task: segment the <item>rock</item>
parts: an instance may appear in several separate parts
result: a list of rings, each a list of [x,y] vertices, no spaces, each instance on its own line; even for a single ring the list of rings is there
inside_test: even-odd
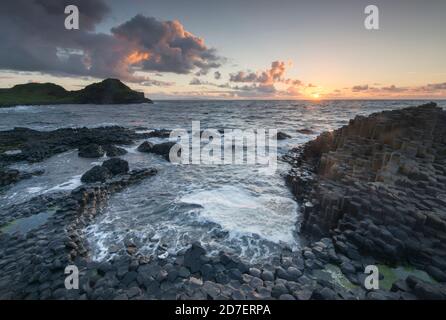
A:
[[[156,129],[152,131],[147,135],[150,137],[165,138],[169,138],[170,136],[171,130],[163,129]]]
[[[83,146],[79,148],[79,152],[78,153],[79,157],[88,158],[99,158],[103,156],[104,156],[105,152],[103,148],[99,145],[95,144],[88,144],[90,145]]]
[[[116,157],[121,156],[127,154],[127,151],[123,148],[117,147],[113,145],[104,145],[103,148],[105,152],[107,157]]]
[[[170,151],[175,144],[176,146],[176,143],[174,142],[167,142],[163,143],[154,145],[150,152],[156,154],[163,156],[165,159],[169,161],[169,155]]]
[[[22,172],[16,169],[6,169],[0,168],[0,187],[8,186],[9,185],[25,179],[28,179],[34,176],[41,175],[45,172],[42,170],[38,170],[31,172]]]
[[[314,134],[314,131],[310,129],[305,128],[303,129],[298,129],[297,132],[302,134],[311,135],[309,134]]]
[[[140,152],[149,153],[151,152],[154,145],[150,142],[146,141],[139,145],[137,149]]]
[[[292,295],[288,294],[283,294],[279,296],[279,300],[296,300]]]
[[[198,272],[200,270],[202,263],[201,257],[205,255],[206,251],[205,250],[201,245],[200,243],[196,242],[192,244],[192,246],[185,252],[184,257],[184,266],[189,268],[190,269],[192,273]]]
[[[233,268],[229,270],[228,275],[231,279],[238,280],[242,279],[242,272],[237,268]]]
[[[284,294],[288,294],[288,290],[284,284],[280,284],[280,283],[273,286],[272,289],[271,293],[272,297],[277,298]]]
[[[276,136],[277,140],[283,140],[291,138],[291,136],[283,132],[279,131],[278,131]]]
[[[305,258],[305,267],[312,269],[319,266],[328,260],[337,264],[341,263],[341,269],[349,279],[357,279],[356,271],[363,256],[370,256],[377,260],[397,265],[409,263],[428,272],[432,276],[440,280],[445,279],[446,258],[442,253],[446,252],[446,222],[440,212],[445,212],[446,182],[445,158],[446,142],[446,111],[431,102],[420,106],[381,112],[354,118],[345,126],[331,132],[322,133],[315,139],[292,151],[284,158],[293,166],[286,179],[296,198],[301,205],[303,219],[300,230],[311,240],[318,240],[322,238],[332,238],[336,252],[325,254],[317,253],[318,260]],[[346,255],[351,261],[347,262],[339,260],[338,254]],[[285,273],[280,271],[280,277],[286,277]]]
[[[190,276],[190,272],[187,268],[183,267],[180,267],[179,272],[178,270],[178,275],[183,278],[188,278]]]
[[[346,274],[355,274],[356,271],[354,266],[349,262],[346,261],[342,263],[340,267],[343,273]]]
[[[125,174],[129,172],[129,166],[128,162],[119,158],[112,158],[103,162],[102,167],[107,168],[112,175]]]
[[[311,299],[320,300],[337,300],[338,298],[335,292],[331,289],[327,287],[323,287],[325,288],[317,288],[313,293]]]
[[[216,272],[215,270],[211,264],[203,264],[200,269],[200,271],[203,277],[203,279],[208,280],[214,279]]]
[[[265,281],[274,281],[274,275],[271,271],[265,270],[264,269],[261,275],[261,278]]]
[[[254,277],[253,277],[250,282],[249,285],[254,288],[259,288],[263,286],[263,282],[260,278]]]
[[[446,290],[442,290],[441,287],[430,284],[423,281],[418,281],[414,287],[412,292],[418,299],[427,300],[441,300],[446,299]]]
[[[293,281],[299,281],[297,280],[301,277],[302,273],[300,270],[294,267],[288,267],[287,272],[288,275],[288,279],[286,280]]]
[[[293,294],[296,298],[298,300],[309,300],[313,294],[313,290],[310,290],[312,289],[308,287],[304,287],[299,290],[294,291]]]
[[[112,177],[112,175],[110,171],[106,168],[101,166],[94,166],[93,168],[88,171],[83,175],[82,174],[81,180],[83,183],[87,183],[104,182],[108,179]]]
[[[246,300],[246,296],[243,291],[238,290],[234,290],[231,295],[234,300]]]
[[[210,281],[205,281],[202,288],[204,292],[208,295],[208,297],[214,300],[219,296],[221,291],[217,284],[214,283]]]
[[[127,297],[130,299],[135,298],[140,295],[141,295],[142,292],[140,288],[138,287],[132,287],[128,290],[127,291]]]
[[[259,269],[255,268],[250,268],[249,270],[249,274],[255,277],[260,278],[261,274],[261,271]]]

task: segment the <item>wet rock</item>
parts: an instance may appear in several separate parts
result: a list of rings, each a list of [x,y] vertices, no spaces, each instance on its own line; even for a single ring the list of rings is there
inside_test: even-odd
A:
[[[250,268],[249,270],[249,274],[253,276],[254,277],[260,278],[261,274],[261,271],[259,269],[255,268]]]
[[[171,130],[163,129],[156,129],[152,131],[147,135],[150,137],[165,138],[169,138],[170,136]]]
[[[276,136],[277,140],[283,140],[291,138],[291,136],[283,132],[279,131],[278,131]]]
[[[274,275],[271,271],[265,270],[264,269],[261,275],[261,278],[265,281],[274,281]]]
[[[121,156],[127,154],[127,151],[123,148],[112,145],[104,145],[103,148],[105,152],[107,157],[116,157]]]
[[[104,156],[105,152],[101,145],[95,144],[88,144],[90,145],[83,146],[79,148],[79,152],[78,153],[79,157],[88,158],[99,158],[103,156]]]
[[[298,129],[297,132],[302,134],[311,135],[309,134],[314,134],[314,131],[310,129],[305,128],[303,129]]]
[[[414,276],[410,276],[406,278],[407,285],[412,289],[411,291],[418,299],[427,300],[439,300],[446,299],[446,288],[444,288],[440,285],[436,285],[428,283]]]
[[[106,168],[102,166],[94,166],[93,168],[88,171],[83,175],[82,174],[81,180],[83,183],[87,183],[104,182],[108,179],[112,177],[112,175],[110,171]]]
[[[31,178],[33,176],[41,175],[45,172],[42,170],[38,170],[31,172],[22,172],[18,170],[14,169],[6,169],[0,168],[0,187],[2,187],[7,186],[22,180]]]
[[[288,290],[284,284],[283,284],[280,283],[273,286],[271,292],[271,296],[275,298],[279,298],[280,296],[284,294],[288,294]]]
[[[320,300],[337,300],[338,298],[336,292],[331,289],[327,287],[322,287],[324,288],[317,288],[313,293],[311,299]]]
[[[279,300],[296,300],[295,297],[289,294],[283,294],[279,296]]]
[[[119,158],[113,158],[103,162],[102,167],[103,167],[109,170],[109,173],[110,171],[112,175],[124,174],[129,172],[129,166],[128,162]]]
[[[293,295],[295,296],[297,300],[308,300],[312,297],[313,293],[313,291],[310,287],[304,286],[303,287],[297,290],[293,291]]]
[[[249,283],[250,286],[256,289],[262,287],[263,285],[263,280],[259,279],[261,278],[253,277]]]
[[[446,256],[442,254],[446,249],[446,222],[439,212],[444,212],[446,203],[437,199],[446,197],[446,181],[445,158],[446,142],[443,138],[446,134],[446,112],[432,102],[421,106],[376,113],[366,117],[358,116],[347,125],[335,131],[323,133],[305,145],[291,151],[288,160],[292,166],[286,181],[301,204],[303,219],[301,230],[311,241],[330,237],[334,244],[334,250],[326,250],[318,244],[314,249],[318,258],[306,257],[305,266],[309,269],[320,268],[327,261],[341,265],[341,269],[350,280],[358,277],[354,273],[361,268],[354,262],[360,262],[363,256],[371,256],[379,261],[395,264],[410,263],[418,268],[423,269],[436,279],[446,279]],[[341,261],[339,254],[346,255],[352,262]]]
[[[142,144],[138,146],[137,150],[140,152],[148,153],[152,152],[152,151],[154,144],[153,144],[150,142],[146,141],[142,143]]]
[[[200,267],[200,271],[202,275],[203,279],[208,280],[214,279],[217,272],[216,271],[214,267],[210,264],[206,264],[208,263],[204,264]]]
[[[150,152],[155,154],[163,156],[166,160],[169,160],[169,155],[170,151],[175,144],[176,146],[176,143],[174,142],[164,142],[166,143],[157,144],[153,146]]]
[[[202,265],[202,259],[201,259],[205,254],[206,253],[204,248],[200,244],[196,242],[197,243],[193,243],[191,247],[185,252],[184,257],[184,266],[189,268],[193,274],[198,271],[199,271]]]
[[[188,278],[190,276],[190,272],[187,268],[183,267],[180,267],[178,273],[179,276],[183,278]]]

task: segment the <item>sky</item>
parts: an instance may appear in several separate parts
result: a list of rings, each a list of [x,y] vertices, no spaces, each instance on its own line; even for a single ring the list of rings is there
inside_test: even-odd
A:
[[[55,82],[72,91],[108,77],[118,78],[135,90],[142,91],[152,99],[412,99],[446,99],[446,0],[314,0],[310,1],[288,0],[267,1],[263,0],[157,0],[17,0],[0,2],[0,87],[9,87],[19,83],[34,82]],[[79,30],[66,30],[64,8],[70,4],[76,5],[80,12]],[[363,24],[368,15],[363,10],[369,5],[375,5],[379,10],[379,30],[367,30]]]

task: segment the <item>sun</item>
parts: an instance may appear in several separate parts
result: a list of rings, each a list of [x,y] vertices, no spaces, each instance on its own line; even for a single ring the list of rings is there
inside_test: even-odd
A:
[[[318,93],[312,93],[311,96],[313,99],[320,99],[320,94]]]

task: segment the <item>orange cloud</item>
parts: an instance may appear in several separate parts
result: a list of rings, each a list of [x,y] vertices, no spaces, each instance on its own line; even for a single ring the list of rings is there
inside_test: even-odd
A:
[[[134,51],[134,52],[127,56],[126,59],[126,63],[130,64],[131,65],[139,63],[150,58],[150,54],[148,52],[144,52]]]

